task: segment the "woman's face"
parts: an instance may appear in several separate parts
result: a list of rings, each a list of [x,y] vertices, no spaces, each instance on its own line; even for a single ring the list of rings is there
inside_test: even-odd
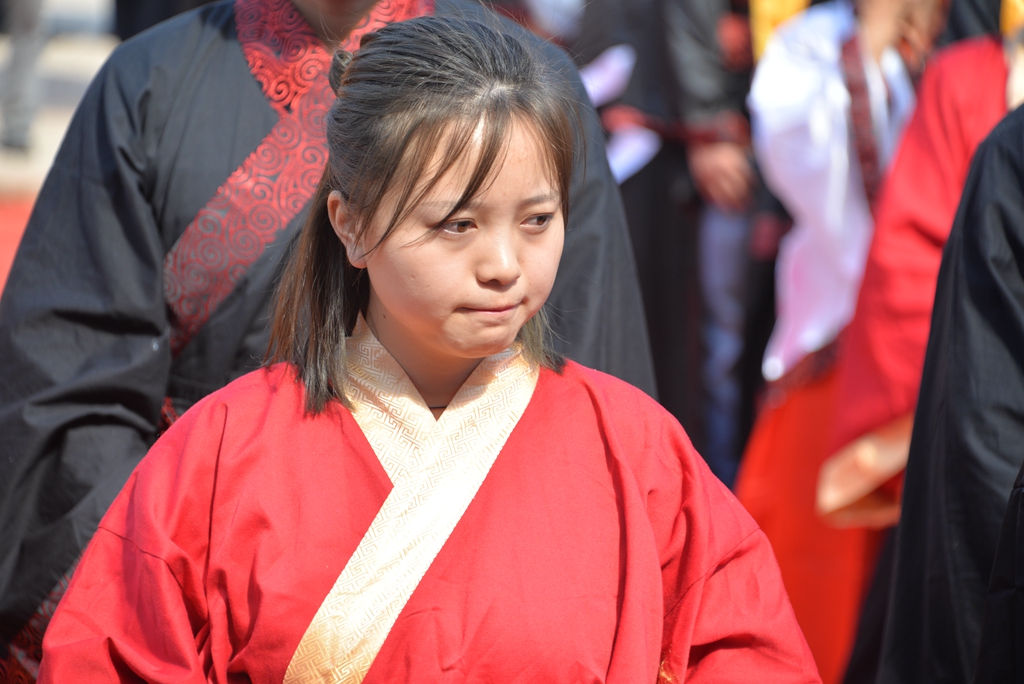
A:
[[[399,361],[412,360],[438,368],[455,367],[496,353],[511,345],[523,324],[539,310],[551,291],[563,247],[564,225],[559,192],[551,178],[541,139],[532,125],[514,123],[502,163],[496,165],[482,191],[440,228],[435,227],[458,201],[473,170],[476,150],[467,153],[464,163],[456,164],[425,197],[422,203],[376,249],[366,250],[376,244],[384,227],[374,225],[358,243],[339,231],[354,266],[367,268],[371,289],[367,318],[378,339]],[[329,207],[336,229],[344,221],[339,197]],[[394,207],[385,202],[377,216],[389,217]]]

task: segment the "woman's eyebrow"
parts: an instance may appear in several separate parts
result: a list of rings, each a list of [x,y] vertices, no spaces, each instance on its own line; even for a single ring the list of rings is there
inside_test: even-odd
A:
[[[458,201],[453,199],[454,200],[426,200],[420,203],[421,206],[449,211],[453,210],[458,205]],[[475,208],[479,203],[476,198],[472,198],[462,205],[462,208],[471,209]]]
[[[553,191],[542,195],[537,195],[526,199],[519,203],[519,207],[522,208],[559,200],[560,196],[558,192]],[[446,213],[452,211],[457,205],[457,200],[426,200],[421,203],[421,206],[428,208],[444,210]],[[480,201],[475,196],[462,205],[461,209],[470,210],[477,209],[480,205]]]
[[[556,191],[542,195],[538,195],[527,199],[521,202],[520,206],[525,207],[559,200],[560,195]]]

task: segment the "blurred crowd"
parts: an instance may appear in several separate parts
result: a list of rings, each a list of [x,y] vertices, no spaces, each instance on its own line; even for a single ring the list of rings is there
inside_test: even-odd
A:
[[[613,248],[635,266],[646,330],[626,345],[645,363],[648,342],[654,381],[646,388],[679,420],[712,471],[734,491],[772,542],[794,610],[826,684],[844,682],[981,681],[993,661],[977,655],[998,651],[1015,637],[985,623],[1000,612],[989,595],[1003,518],[1022,459],[1021,367],[1021,291],[996,276],[1024,258],[1020,243],[970,236],[983,222],[1002,220],[1022,235],[1024,215],[1000,194],[1024,196],[1018,177],[982,168],[982,163],[1014,165],[1024,151],[1019,133],[1006,151],[987,137],[1024,98],[1024,0],[675,0],[501,0],[485,3],[560,47],[573,59],[603,129],[608,168],[621,194],[630,241]],[[34,101],[30,76],[42,42],[39,0],[6,0],[11,49],[4,86],[0,144],[27,148]],[[117,2],[116,31],[124,39],[199,2]],[[0,594],[8,589],[6,575],[14,557],[0,556]],[[986,365],[1006,348],[1003,370]],[[172,421],[179,409],[166,405],[159,419]],[[957,269],[960,252],[978,263]],[[2,639],[18,632],[5,624]]]

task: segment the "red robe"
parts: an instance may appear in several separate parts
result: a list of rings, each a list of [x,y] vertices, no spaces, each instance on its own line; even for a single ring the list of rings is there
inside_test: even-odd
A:
[[[948,237],[975,149],[1006,113],[1007,67],[1001,42],[996,36],[958,42],[934,55],[922,78],[918,103],[877,206],[875,232],[853,320],[844,331],[838,370],[838,403],[828,453],[833,454],[846,444],[915,409],[928,335],[937,276],[944,245]]]
[[[677,422],[646,395],[616,379],[570,363],[561,376],[543,369],[529,403],[475,497],[400,614],[366,676],[365,682],[655,682],[662,673],[670,682],[819,682],[812,659],[792,613],[769,543],[748,514],[708,470]],[[199,403],[169,430],[138,467],[100,525],[46,634],[40,682],[158,681],[163,682],[280,682],[307,627],[384,501],[392,484],[349,410],[336,406],[316,417],[304,416],[302,391],[287,366],[249,374]]]

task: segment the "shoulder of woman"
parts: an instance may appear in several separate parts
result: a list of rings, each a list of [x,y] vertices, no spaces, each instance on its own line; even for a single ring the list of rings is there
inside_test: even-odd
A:
[[[663,567],[671,566],[686,587],[731,554],[758,526],[729,491],[710,471],[677,420],[648,395],[624,382],[607,374],[569,362],[559,381],[569,393],[585,395],[593,405],[606,447],[615,463],[621,466],[638,489],[656,538]]]
[[[242,487],[242,481],[260,477],[267,454],[281,450],[280,445],[301,441],[296,425],[306,419],[302,390],[290,365],[279,364],[248,373],[198,402],[180,417],[157,441],[135,469],[104,520],[103,526],[121,536],[130,537],[143,549],[150,547],[130,531],[138,526],[131,523],[132,511],[141,507],[157,528],[180,515],[190,517],[209,514],[218,480],[229,481],[236,487]]]
[[[620,379],[603,372],[569,361],[558,381],[572,394],[578,393],[580,400],[589,403],[606,433],[614,435],[619,446],[637,457],[646,459],[652,455],[667,463],[675,463],[697,456],[688,437],[676,418],[654,399],[641,390]]]
[[[294,367],[284,362],[247,373],[220,389],[208,395],[191,407],[164,433],[154,446],[152,451],[170,448],[175,451],[190,450],[197,440],[220,439],[229,432],[235,438],[246,438],[282,422],[297,421],[305,419],[304,394]]]
[[[623,380],[604,372],[584,366],[572,360],[567,360],[564,370],[560,375],[567,382],[589,390],[596,401],[603,403],[628,405],[635,409],[644,411],[651,410],[667,414],[657,402],[643,391]]]

